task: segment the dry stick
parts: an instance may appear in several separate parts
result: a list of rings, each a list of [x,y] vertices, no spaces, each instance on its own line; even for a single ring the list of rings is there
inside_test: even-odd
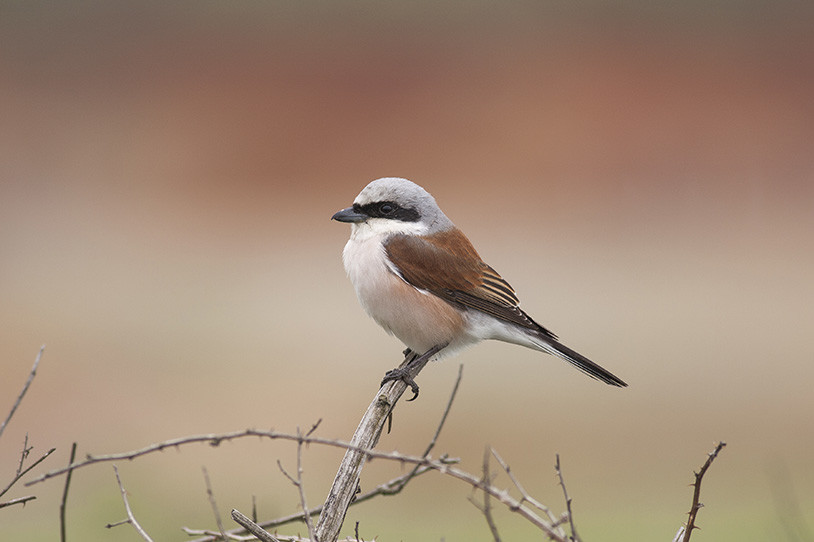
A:
[[[566,488],[560,465],[560,461],[559,454],[556,454],[555,470],[558,477],[559,483],[562,488],[563,493],[566,504],[567,515],[571,533],[570,539],[574,541],[580,542],[581,540],[576,531],[573,517],[572,506],[572,500],[569,495]]]
[[[18,504],[24,504],[32,500],[36,499],[36,495],[32,495],[24,497],[14,499],[1,503],[0,504],[0,508],[4,508],[10,506]]]
[[[448,416],[457,393],[462,377],[463,365],[459,363],[458,373],[444,411],[434,434],[421,457],[428,457],[430,453],[435,446]],[[403,488],[417,473],[422,467],[421,465],[415,465],[411,472],[404,479],[400,486],[393,489],[392,494],[400,492]],[[355,501],[359,501],[358,497]]]
[[[531,500],[524,495],[521,501],[514,498],[507,491],[485,483],[480,479],[471,474],[452,467],[440,464],[436,460],[426,459],[422,463],[433,467],[441,473],[451,476],[485,492],[503,504],[511,511],[519,514],[546,534],[552,540],[559,542],[568,542],[567,537],[558,531],[558,525],[544,519],[523,503]]]
[[[502,542],[492,513],[492,509],[489,494],[484,491],[483,501],[483,505],[480,509],[483,513],[485,517],[491,533],[495,542]],[[492,478],[490,472],[490,447],[488,447],[484,450],[483,465],[483,480],[485,484],[491,484]]]
[[[18,396],[9,413],[5,420],[0,425],[0,435],[1,437],[5,428],[13,416],[16,410],[20,404],[36,374],[37,369],[45,347],[45,345],[42,345],[36,358],[32,368],[22,390]]]
[[[554,528],[559,525],[559,519],[553,514],[549,508],[531,496],[525,489],[516,477],[508,464],[498,453],[494,448],[491,448],[491,452],[508,476],[517,490],[520,492],[521,496],[520,504],[527,502],[542,512],[545,513]],[[564,537],[564,533],[557,533]]]
[[[278,468],[283,474],[297,489],[299,494],[301,507],[303,511],[303,515],[310,538],[314,539],[314,528],[306,499],[302,478],[303,471],[302,466],[302,441],[299,441],[297,448],[297,478],[292,477],[283,467],[279,459],[277,461]],[[297,435],[300,435],[300,431],[297,427]]]
[[[379,390],[363,416],[350,442],[351,446],[358,450],[350,449],[346,452],[326,500],[315,531],[315,537],[318,542],[333,542],[337,539],[347,511],[357,487],[358,482],[367,454],[359,449],[372,450],[377,444],[383,428],[384,422],[407,387],[405,380],[396,380],[387,383]],[[400,368],[408,371],[409,377],[414,379],[433,355],[447,345],[438,345],[418,358],[417,362],[409,363],[406,357]]]
[[[72,472],[69,472],[66,477],[60,508],[60,538],[61,542],[66,542],[66,509],[67,499]],[[69,461],[69,465],[74,462],[77,445],[75,441],[72,445]]]
[[[23,470],[17,473],[11,481],[0,493],[0,497],[2,497],[17,481],[43,461],[56,450],[56,448],[52,448],[31,465]],[[28,484],[24,484],[27,486]]]
[[[382,484],[364,494],[358,496],[351,504],[352,506],[379,496],[392,496],[401,491],[409,480],[435,469],[424,465],[419,467],[417,472],[410,472]],[[297,521],[303,521],[303,514],[301,512],[261,522],[255,522],[261,528],[265,529],[274,528]],[[221,535],[208,530],[195,529],[184,527],[182,531],[191,536],[204,536],[204,538],[196,539],[189,542],[212,542]],[[453,465],[459,461],[455,458],[441,458],[440,461]],[[310,515],[318,515],[322,509],[322,505],[308,511]],[[242,529],[227,530],[227,535],[231,536],[244,531]]]
[[[227,540],[224,527],[221,518],[215,499],[210,480],[207,469],[202,466],[202,471],[205,482],[206,490],[208,499],[212,508],[213,512],[219,532],[223,540]]]
[[[363,452],[370,456],[386,459],[397,460],[414,464],[421,464],[421,458],[416,456],[409,456],[393,452],[379,452],[362,448],[340,440],[317,437],[299,436],[292,434],[269,430],[248,429],[229,433],[198,435],[178,438],[156,443],[140,449],[127,452],[96,456],[88,454],[85,460],[77,462],[67,466],[50,471],[24,484],[30,486],[75,470],[99,463],[133,459],[170,448],[176,448],[184,445],[196,443],[207,443],[214,447],[223,442],[249,437],[266,438],[273,440],[301,441],[306,444],[313,444],[330,446],[348,450]]]
[[[24,463],[34,446],[28,448],[28,433],[26,433],[23,448],[20,456],[20,460],[15,474],[19,477],[23,469]]]
[[[351,505],[355,505],[379,495],[388,496],[395,495],[402,491],[410,480],[432,469],[423,465],[416,464],[410,472],[384,483],[352,500]],[[321,513],[323,505],[308,511],[301,481],[298,485],[283,468],[278,460],[278,468],[299,488],[303,513],[294,514],[257,524],[257,528],[267,533],[264,528],[275,527],[295,521],[305,520],[309,531],[309,536],[313,537],[313,530],[310,524],[310,516]],[[435,446],[448,416],[457,393],[462,377],[463,365],[460,363],[458,373],[441,419],[435,431],[422,456],[427,458]],[[190,535],[209,534],[208,532],[184,528],[185,532]],[[310,438],[323,419],[319,419],[311,428],[305,436]],[[457,463],[457,459],[442,457],[441,461],[448,464]],[[298,441],[298,466],[301,444],[307,440],[302,439]],[[241,531],[234,530],[227,533],[231,535]],[[241,512],[234,510],[233,512],[245,517]],[[199,542],[212,539],[200,539]]]
[[[328,445],[346,449],[349,445],[343,441],[313,437],[298,437],[297,435],[269,430],[248,429],[229,433],[196,435],[172,439],[152,444],[143,448],[127,452],[104,455],[97,455],[87,454],[85,459],[64,467],[50,471],[26,483],[27,487],[84,467],[99,463],[133,459],[170,448],[176,448],[184,445],[196,443],[206,443],[214,447],[219,446],[222,442],[251,437],[296,441],[301,439],[307,444],[311,443]]]
[[[106,525],[106,528],[110,528],[127,523],[129,523],[146,542],[153,542],[149,535],[144,530],[137,521],[130,507],[127,497],[127,493],[122,483],[116,466],[114,465],[113,467],[118,485],[121,493],[128,519],[112,524]]]
[[[247,531],[263,542],[279,542],[279,540],[256,524],[256,523],[235,509],[234,508],[231,512],[231,517]]]
[[[349,450],[358,452],[369,457],[421,465],[430,469],[459,480],[475,488],[486,492],[513,512],[517,513],[542,531],[552,540],[559,542],[568,542],[568,537],[560,532],[559,523],[542,518],[532,509],[525,505],[526,501],[539,509],[546,510],[526,494],[520,500],[513,498],[508,491],[483,482],[481,478],[453,467],[445,459],[434,459],[403,454],[396,452],[379,452],[375,450],[365,450],[344,444]],[[332,441],[323,442],[316,438],[313,442],[328,443],[339,446],[338,442]],[[281,541],[290,539],[290,537],[277,536]],[[212,538],[200,540],[211,540]]]
[[[695,522],[699,509],[703,506],[700,502],[700,490],[702,478],[716,457],[726,444],[725,442],[719,442],[713,451],[709,454],[707,459],[699,471],[695,473],[694,491],[692,503],[687,524],[683,534],[683,542],[689,542],[692,533],[695,528]]]

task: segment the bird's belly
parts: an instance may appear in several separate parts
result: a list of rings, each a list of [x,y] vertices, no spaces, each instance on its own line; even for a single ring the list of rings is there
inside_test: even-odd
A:
[[[357,242],[351,241],[346,247],[343,255],[346,269],[363,308],[381,327],[398,338],[409,348],[419,353],[424,352],[439,344],[457,343],[464,335],[464,317],[458,309],[432,294],[417,289],[403,280],[389,269],[380,243]]]

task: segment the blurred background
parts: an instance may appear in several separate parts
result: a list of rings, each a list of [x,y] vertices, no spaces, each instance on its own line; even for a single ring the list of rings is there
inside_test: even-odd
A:
[[[385,371],[400,362],[401,345],[364,316],[340,262],[349,227],[328,220],[375,177],[404,176],[426,187],[493,266],[517,289],[526,311],[570,345],[629,382],[629,389],[605,387],[551,357],[503,343],[484,344],[423,371],[420,400],[396,408],[393,432],[381,438],[380,449],[420,454],[434,430],[462,362],[461,389],[435,452],[461,457],[463,469],[478,473],[485,445],[495,446],[531,493],[558,512],[566,508],[552,468],[559,452],[580,535],[586,540],[671,540],[690,508],[692,475],[720,439],[728,444],[705,478],[696,540],[810,540],[814,531],[814,397],[814,307],[814,4],[802,2],[366,2],[53,2],[25,0],[0,4],[0,416],[8,413],[42,344],[47,345],[33,386],[0,440],[0,487],[13,478],[26,434],[34,459],[53,446],[58,449],[28,477],[67,464],[71,442],[78,442],[78,455],[122,452],[174,437],[256,428],[295,432],[323,419],[317,435],[348,440]],[[155,540],[184,540],[181,527],[215,528],[200,467],[206,466],[224,519],[233,506],[249,514],[254,494],[261,519],[296,512],[300,498],[274,462],[296,470],[293,444],[253,440],[171,450],[118,465],[135,514]],[[398,496],[352,507],[343,533],[382,540],[491,540],[467,487],[437,475],[425,475]],[[138,540],[131,527],[103,528],[126,516],[111,467],[103,463],[74,473],[67,511],[69,540]],[[37,495],[27,506],[0,509],[1,539],[56,540],[62,477],[31,487],[15,486],[3,499]],[[303,456],[309,505],[322,504],[342,453],[312,445]],[[495,511],[504,539],[529,539],[539,534],[508,511]],[[406,467],[375,461],[362,474],[363,491],[404,472]]]

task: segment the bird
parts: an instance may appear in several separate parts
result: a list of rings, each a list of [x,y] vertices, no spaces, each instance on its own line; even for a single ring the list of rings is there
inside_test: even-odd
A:
[[[484,340],[497,340],[522,346],[559,357],[593,378],[613,386],[626,387],[624,381],[586,357],[562,344],[556,335],[535,321],[522,309],[514,289],[495,269],[483,261],[470,241],[443,212],[431,194],[414,182],[400,177],[383,177],[368,183],[354,200],[352,206],[336,212],[331,219],[351,225],[351,233],[342,253],[343,264],[363,308],[372,319],[406,346],[404,353],[409,364],[453,356],[466,348]],[[416,399],[419,388],[404,368],[387,372],[381,383],[401,379],[410,386]]]

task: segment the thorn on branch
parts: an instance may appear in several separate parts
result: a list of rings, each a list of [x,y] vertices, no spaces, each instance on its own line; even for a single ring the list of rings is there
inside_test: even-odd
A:
[[[556,454],[555,470],[559,480],[559,484],[562,488],[564,498],[566,503],[567,517],[571,533],[570,540],[577,542],[581,540],[576,531],[573,517],[572,506],[572,500],[567,491],[561,469],[559,454]]]
[[[28,502],[36,499],[36,496],[33,495],[24,497],[13,499],[9,501],[0,503],[0,508],[3,508],[14,505],[21,504],[26,505],[24,504]]]
[[[699,471],[694,473],[694,481],[691,485],[694,489],[693,498],[686,525],[682,527],[683,534],[681,529],[674,539],[684,542],[689,542],[693,530],[698,528],[695,524],[698,512],[703,505],[700,501],[701,482],[706,472],[720,452],[727,444],[721,440],[716,446],[714,450],[710,453]]]
[[[137,521],[132,511],[127,497],[127,493],[121,481],[117,467],[114,465],[113,467],[116,478],[124,504],[127,516],[127,519],[114,523],[105,525],[108,529],[125,524],[130,524],[141,537],[141,538],[147,542],[153,542],[150,537]]]

